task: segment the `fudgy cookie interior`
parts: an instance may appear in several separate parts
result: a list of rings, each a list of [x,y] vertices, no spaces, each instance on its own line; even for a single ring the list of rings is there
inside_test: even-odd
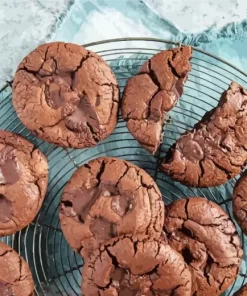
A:
[[[152,179],[146,172],[130,163],[123,160],[112,158],[100,158],[93,160],[76,171],[65,188],[62,197],[60,211],[60,218],[63,231],[68,242],[75,250],[79,252],[87,250],[91,250],[108,240],[122,234],[132,234],[158,238],[162,231],[164,215],[164,206],[161,195],[157,186]]]
[[[162,129],[168,112],[174,107],[183,93],[183,88],[189,72],[191,68],[190,61],[192,53],[191,47],[186,46],[184,47],[176,48],[163,51],[155,55],[142,66],[137,75],[129,79],[124,90],[122,102],[122,116],[127,122],[127,126],[130,132],[144,148],[154,154],[157,150],[163,139],[163,133]]]
[[[71,192],[74,195],[73,202],[69,201],[62,201],[61,208],[65,215],[70,216],[76,216],[81,223],[85,223],[85,219],[89,213],[92,207],[95,203],[101,196],[106,197],[111,199],[110,208],[115,212],[122,217],[129,213],[135,205],[134,196],[129,192],[120,192],[118,188],[115,185],[107,183],[105,184],[101,182],[97,187],[88,189],[83,191],[78,189],[78,190]],[[106,240],[112,238],[116,236],[116,225],[107,220],[102,217],[96,217],[90,225],[90,231],[100,240]],[[63,198],[66,199],[66,194]]]

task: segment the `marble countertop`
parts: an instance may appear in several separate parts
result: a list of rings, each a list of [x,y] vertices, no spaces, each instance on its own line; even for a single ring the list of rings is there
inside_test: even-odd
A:
[[[55,40],[74,42],[80,44],[112,38],[127,37],[156,37],[185,43],[200,47],[225,59],[247,72],[247,40],[246,36],[247,28],[247,0],[205,0],[200,3],[196,0],[78,0],[0,0],[0,87],[4,85],[7,80],[11,80],[15,70],[22,57],[39,44]]]

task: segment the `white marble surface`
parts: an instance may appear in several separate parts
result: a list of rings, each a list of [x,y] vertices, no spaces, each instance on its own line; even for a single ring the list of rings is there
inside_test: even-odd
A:
[[[195,44],[209,43],[220,37],[221,31],[230,23],[235,22],[230,28],[232,32],[237,24],[247,19],[247,0],[175,0],[171,1],[165,0],[71,0],[0,0],[0,87],[13,77],[14,72],[21,58],[40,43],[52,40],[63,40],[81,44],[104,39],[122,37],[145,36],[163,38]]]
[[[50,39],[56,30],[60,17],[66,13],[69,4],[69,0],[44,0],[46,1],[38,0],[0,0],[0,89],[6,80],[10,80],[16,67],[23,55],[41,43]]]
[[[247,0],[175,0],[171,1],[153,0],[144,0],[142,1],[160,17],[167,20],[183,33],[193,33],[197,34],[209,29],[219,30],[231,22],[239,23],[247,18]]]

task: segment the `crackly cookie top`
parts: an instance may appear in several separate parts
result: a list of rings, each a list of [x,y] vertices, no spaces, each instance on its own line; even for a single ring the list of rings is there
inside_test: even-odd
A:
[[[41,206],[46,192],[48,180],[48,165],[45,156],[29,142],[20,136],[16,135],[12,133],[0,130],[0,236],[8,235],[14,233],[28,225],[35,217]]]
[[[192,48],[187,46],[165,50],[155,55],[144,64],[140,69],[137,75],[129,79],[124,90],[122,105],[122,116],[127,122],[127,126],[130,132],[144,148],[154,154],[162,141],[162,128],[167,114],[176,104],[183,92],[183,87],[186,80],[191,69],[190,61],[192,54]]]
[[[119,96],[118,84],[114,75],[103,59],[94,53],[78,45],[60,42],[54,42],[41,45],[24,58],[19,66],[15,75],[13,86],[13,103],[19,117],[26,127],[45,140],[66,147],[80,148],[93,146],[99,141],[108,136],[113,130],[117,121],[117,115]]]
[[[224,212],[222,208],[216,204],[204,198],[190,198],[178,200],[170,205],[166,206],[166,218],[164,224],[164,231],[166,232],[168,241],[171,247],[181,253],[189,266],[192,273],[193,286],[192,289],[192,295],[201,296],[212,296],[221,295],[234,281],[237,277],[241,262],[243,252],[241,248],[240,240],[237,233],[235,226],[228,215]]]
[[[239,179],[236,184],[234,188],[233,195],[233,212],[236,220],[246,235],[247,233],[247,171],[244,172],[244,173]]]
[[[239,84],[232,82],[228,90],[223,93],[217,107],[206,113],[202,120],[196,125],[193,130],[186,133],[179,138],[165,158],[161,168],[164,172],[170,175],[174,179],[189,186],[202,187],[206,187],[217,186],[223,184],[240,173],[247,161],[247,91]]]
[[[181,296],[191,296],[191,274],[181,255],[173,249],[166,243],[154,240],[139,240],[133,236],[123,236],[112,240],[103,245],[90,256],[83,268],[82,294],[86,296],[92,295],[109,296],[150,296],[154,295],[161,296],[165,295],[170,296],[174,295]]]
[[[27,263],[12,249],[8,246],[0,242],[0,267],[1,265],[0,272],[0,295],[3,296],[24,296],[22,295],[29,296],[33,296],[34,290],[34,285],[33,281],[32,276]]]
[[[87,256],[88,252],[106,241],[119,235],[128,233],[151,237],[160,237],[163,225],[164,215],[164,206],[161,194],[157,186],[153,180],[145,171],[130,163],[121,159],[109,158],[99,158],[89,162],[76,171],[64,189],[61,202],[60,213],[60,217],[62,229],[65,236],[70,245],[76,250]]]

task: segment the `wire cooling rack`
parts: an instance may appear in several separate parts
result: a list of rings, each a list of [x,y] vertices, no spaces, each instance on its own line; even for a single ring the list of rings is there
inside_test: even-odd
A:
[[[231,196],[235,180],[230,181],[226,185],[214,188],[198,189],[186,187],[173,181],[158,170],[158,164],[168,149],[182,133],[192,128],[195,123],[200,120],[204,113],[217,105],[220,95],[228,86],[233,79],[247,88],[247,74],[222,59],[195,48],[193,52],[193,57],[191,61],[192,69],[184,89],[184,94],[178,104],[169,114],[168,121],[164,128],[165,137],[156,157],[147,153],[129,133],[123,120],[120,115],[117,126],[113,134],[94,148],[77,150],[60,148],[49,144],[35,137],[20,122],[12,106],[11,87],[7,84],[0,92],[0,128],[20,134],[29,140],[45,154],[49,162],[50,173],[48,190],[42,209],[35,219],[27,228],[12,236],[1,238],[0,240],[8,244],[21,254],[30,265],[36,285],[35,291],[36,295],[67,295],[72,296],[81,294],[81,269],[84,260],[70,248],[64,238],[60,226],[58,212],[60,197],[64,186],[75,170],[83,164],[96,157],[105,156],[119,157],[132,162],[146,170],[156,181],[163,195],[164,200],[167,204],[182,197],[201,196],[220,204],[233,220]],[[128,78],[135,74],[140,66],[150,57],[161,50],[177,46],[180,44],[162,40],[147,38],[125,38],[97,42],[84,45],[89,49],[93,50],[102,56],[109,64],[117,76],[121,92],[121,94]],[[239,234],[245,250],[244,258],[238,278],[230,289],[223,295],[231,295],[246,282],[247,273],[246,258],[247,250],[245,237],[238,227]]]

